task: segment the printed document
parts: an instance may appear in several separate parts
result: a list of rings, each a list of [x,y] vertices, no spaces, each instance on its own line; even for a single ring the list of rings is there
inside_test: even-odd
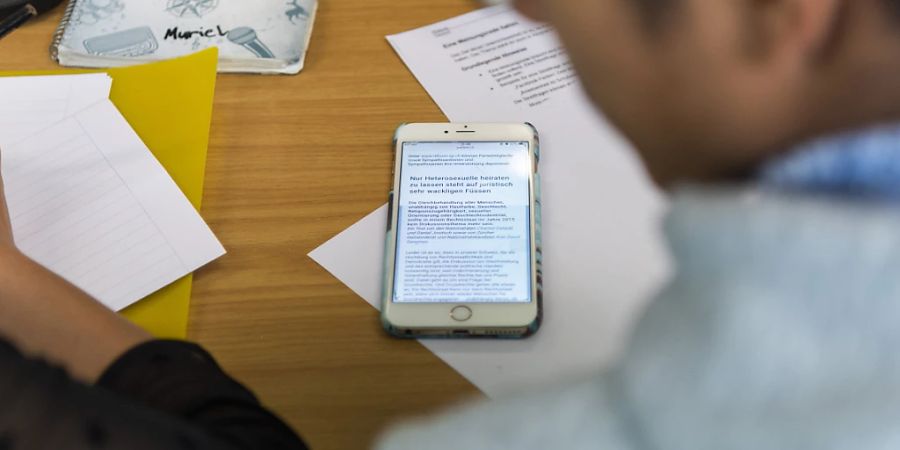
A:
[[[549,381],[594,370],[610,362],[626,340],[629,327],[645,302],[668,277],[670,266],[658,226],[665,207],[664,197],[651,185],[630,145],[589,105],[567,57],[550,28],[530,22],[505,6],[496,6],[387,38],[390,44],[452,122],[531,122],[541,135],[543,210],[544,327],[532,338],[520,341],[422,341],[425,345],[489,395],[518,386]],[[312,257],[376,308],[380,306],[386,208],[382,208],[311,253]]]

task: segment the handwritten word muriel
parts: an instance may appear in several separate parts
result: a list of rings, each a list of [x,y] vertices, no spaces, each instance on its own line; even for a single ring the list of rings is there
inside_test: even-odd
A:
[[[228,34],[228,30],[223,30],[220,24],[213,28],[202,28],[198,30],[180,30],[177,26],[167,29],[164,36],[164,40],[174,39],[175,40],[189,40],[195,37],[213,38],[218,37],[223,37]]]

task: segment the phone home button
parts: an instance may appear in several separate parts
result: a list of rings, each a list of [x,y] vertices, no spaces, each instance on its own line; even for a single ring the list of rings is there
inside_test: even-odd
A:
[[[459,322],[463,322],[469,320],[472,316],[472,311],[469,307],[465,306],[456,306],[451,310],[450,315],[452,319]]]

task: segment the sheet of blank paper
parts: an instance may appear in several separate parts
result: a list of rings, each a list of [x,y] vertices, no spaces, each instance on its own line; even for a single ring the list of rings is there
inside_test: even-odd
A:
[[[49,87],[34,103],[21,96],[16,109],[0,105],[0,114],[11,119],[0,126],[2,171],[15,241],[25,254],[84,290],[112,309],[122,309],[224,254],[223,247],[171,178],[108,99],[109,86],[99,78],[65,81],[63,76],[56,81],[34,80]],[[16,121],[34,133],[29,135],[14,130]],[[9,87],[5,80],[0,78],[0,96]],[[33,89],[25,83],[19,89]]]

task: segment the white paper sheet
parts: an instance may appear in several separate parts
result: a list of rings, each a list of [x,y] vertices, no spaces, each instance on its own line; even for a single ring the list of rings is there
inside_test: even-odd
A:
[[[505,390],[598,369],[613,358],[622,345],[635,315],[668,275],[670,266],[657,225],[665,206],[662,196],[649,182],[629,145],[591,108],[574,77],[566,56],[549,29],[525,20],[505,6],[489,8],[388,38],[392,46],[451,121],[460,122],[532,122],[541,133],[542,159],[545,313],[544,328],[533,338],[520,341],[422,341],[425,345],[491,397]],[[309,255],[376,308],[379,304],[386,208],[381,208]]]
[[[8,145],[20,140],[100,101],[109,97],[112,81],[106,73],[97,74],[64,75],[21,77],[0,77],[0,123],[0,151]]]
[[[224,254],[222,246],[171,178],[109,100],[102,100],[93,106],[3,149],[1,166],[16,245],[29,257],[73,283],[112,309],[120,310]]]

